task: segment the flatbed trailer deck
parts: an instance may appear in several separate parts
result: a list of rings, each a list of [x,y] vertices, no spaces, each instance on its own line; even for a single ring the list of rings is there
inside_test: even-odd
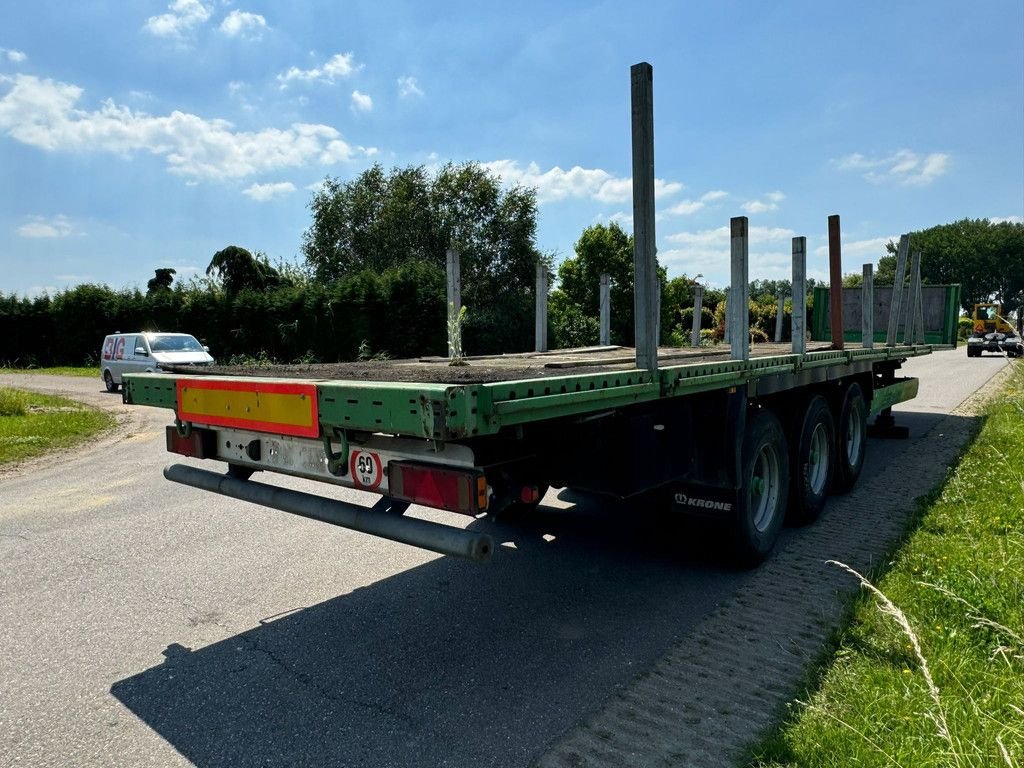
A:
[[[634,241],[634,349],[603,347],[467,359],[464,366],[439,358],[250,370],[198,369],[126,377],[124,401],[174,409],[175,423],[167,428],[167,448],[175,454],[227,463],[225,475],[182,464],[168,466],[164,475],[174,481],[438,551],[485,561],[494,548],[488,534],[401,516],[411,503],[471,515],[526,512],[538,504],[549,487],[563,487],[633,500],[624,510],[653,507],[671,515],[707,517],[721,525],[739,561],[755,564],[770,553],[784,520],[809,523],[821,512],[829,494],[847,491],[856,483],[864,463],[870,414],[878,434],[900,435],[891,418],[891,406],[917,395],[917,380],[896,375],[904,359],[932,352],[922,337],[919,258],[914,256],[904,344],[897,343],[909,237],[901,237],[885,346],[874,346],[871,269],[865,264],[862,348],[845,348],[839,215],[828,216],[828,239],[832,346],[806,344],[806,237],[793,237],[792,345],[749,344],[749,221],[743,216],[729,220],[731,280],[725,325],[732,347],[658,348],[660,316],[655,238],[652,67],[643,62],[631,67]],[[259,471],[291,475],[378,494],[379,500],[370,507],[255,482],[251,475]],[[538,263],[536,349],[546,350],[546,268]],[[457,252],[448,251],[448,306],[455,317],[460,310]],[[449,325],[449,351],[458,357],[458,322]]]
[[[402,517],[385,514],[417,503],[472,515],[526,510],[538,504],[548,487],[566,487],[662,505],[678,514],[721,518],[738,543],[739,557],[753,563],[768,554],[785,514],[805,521],[817,515],[828,493],[853,485],[863,461],[868,419],[917,394],[917,380],[895,376],[903,360],[932,352],[930,344],[835,350],[821,343],[800,354],[781,344],[751,345],[748,360],[733,360],[728,345],[706,348],[659,348],[657,371],[636,369],[631,348],[605,347],[471,358],[461,367],[439,358],[252,369],[220,367],[127,376],[124,402],[172,409],[175,423],[166,430],[170,452],[228,463],[224,476],[185,466],[167,468],[170,479],[295,512],[281,503],[282,490],[249,479],[254,471],[277,472],[380,494],[382,509],[370,511],[345,502],[305,499],[306,515],[430,548],[483,559],[491,550],[486,538],[450,546],[390,527]],[[343,521],[325,518],[325,506],[348,513]],[[385,522],[388,532],[371,529]]]

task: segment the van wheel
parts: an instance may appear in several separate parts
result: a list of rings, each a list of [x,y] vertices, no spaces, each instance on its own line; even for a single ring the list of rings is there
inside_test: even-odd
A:
[[[764,560],[774,547],[785,517],[790,475],[788,446],[779,419],[771,411],[762,410],[753,414],[748,422],[743,442],[740,487],[737,512],[733,525],[733,544],[736,557],[740,565],[753,566]]]
[[[103,377],[105,385],[107,392],[113,393],[118,391],[118,386],[113,380],[112,375],[109,370],[104,372]]]
[[[833,489],[839,493],[848,491],[855,485],[861,473],[865,458],[867,439],[867,405],[859,384],[853,383],[844,391],[836,422],[836,462],[833,477]]]
[[[826,503],[832,479],[834,464],[835,429],[831,412],[824,396],[816,395],[810,401],[801,418],[793,422],[790,437],[792,478],[790,506],[787,512],[787,521],[796,525],[806,525],[817,519]]]

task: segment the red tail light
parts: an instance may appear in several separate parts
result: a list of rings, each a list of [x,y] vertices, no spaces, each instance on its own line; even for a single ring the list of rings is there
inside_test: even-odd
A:
[[[205,459],[216,456],[217,452],[216,435],[212,430],[197,428],[192,428],[185,437],[179,434],[175,426],[166,426],[166,446],[168,451],[190,457]]]
[[[473,515],[486,510],[488,504],[487,483],[483,473],[471,470],[456,470],[429,465],[391,461],[388,465],[388,494],[394,498],[450,511]]]

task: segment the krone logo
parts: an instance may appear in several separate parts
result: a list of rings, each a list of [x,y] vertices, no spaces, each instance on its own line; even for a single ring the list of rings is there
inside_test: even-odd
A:
[[[674,497],[677,504],[694,508],[721,511],[731,511],[732,507],[732,503],[712,500],[687,496],[685,493],[677,492]]]

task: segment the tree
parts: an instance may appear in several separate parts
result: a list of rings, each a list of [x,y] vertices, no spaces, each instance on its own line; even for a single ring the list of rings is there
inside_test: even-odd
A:
[[[1010,309],[1024,304],[1024,224],[1007,222],[993,223],[986,219],[964,219],[952,223],[910,233],[910,253],[921,252],[921,274],[923,282],[931,284],[961,284],[961,305],[969,313],[975,303],[994,300]],[[891,241],[886,246],[888,254],[879,260],[876,283],[892,285],[895,279],[897,244]],[[909,262],[906,275],[909,280]]]
[[[269,263],[265,256],[259,253],[255,256],[245,249],[237,246],[231,245],[214,254],[206,270],[206,274],[220,280],[226,294],[232,296],[244,289],[262,291],[276,286],[280,281],[278,273]]]
[[[151,295],[159,291],[170,291],[176,270],[172,268],[157,268],[155,271],[155,277],[150,279],[147,284],[147,295]]]
[[[467,352],[524,350],[533,341],[533,290],[536,264],[550,262],[534,245],[537,207],[535,191],[517,186],[503,190],[500,179],[476,163],[448,164],[432,173],[423,167],[396,168],[387,173],[377,164],[349,182],[327,178],[310,202],[313,220],[303,237],[303,252],[307,264],[317,280],[328,282],[368,269],[378,273],[413,262],[422,262],[444,271],[448,248],[460,253],[463,304],[469,307],[464,339]]]
[[[607,273],[611,279],[611,342],[617,344],[632,345],[635,337],[634,318],[634,284],[633,237],[626,232],[613,220],[608,225],[598,224],[585,228],[574,247],[575,257],[564,259],[558,270],[559,285],[552,303],[556,313],[555,322],[560,322],[557,312],[571,313],[576,317],[598,318],[600,310],[600,276]],[[578,327],[580,320],[574,320]],[[596,337],[590,343],[598,342]]]

